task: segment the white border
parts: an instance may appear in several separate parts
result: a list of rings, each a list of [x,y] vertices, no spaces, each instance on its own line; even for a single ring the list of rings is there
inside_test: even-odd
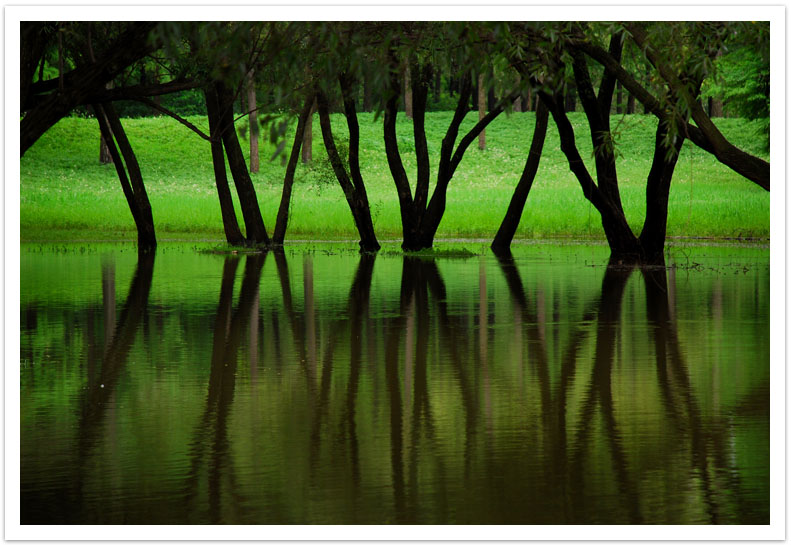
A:
[[[514,2],[500,2],[496,5],[462,5],[458,2],[434,1],[432,6],[351,2],[341,6],[319,1],[308,4],[263,6],[242,2],[235,6],[200,6],[179,2],[163,7],[148,3],[132,6],[71,6],[57,2],[47,6],[5,6],[5,138],[4,230],[5,437],[5,540],[144,540],[148,539],[189,540],[262,539],[276,541],[307,540],[557,540],[615,539],[620,540],[781,540],[785,539],[785,324],[785,151],[785,6],[726,6],[711,1],[693,5],[637,6],[616,0],[608,6],[590,4],[557,6],[526,5]],[[572,13],[575,20],[757,20],[771,20],[771,182],[771,300],[771,451],[770,526],[312,526],[19,526],[19,328],[19,93],[19,21],[28,19],[67,20],[402,20],[567,20]]]

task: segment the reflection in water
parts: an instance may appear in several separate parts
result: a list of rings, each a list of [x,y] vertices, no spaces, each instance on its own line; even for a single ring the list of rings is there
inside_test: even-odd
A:
[[[227,422],[234,395],[238,359],[237,355],[242,334],[248,326],[252,309],[258,300],[258,288],[266,255],[251,254],[246,257],[245,269],[237,309],[233,311],[233,288],[238,261],[237,257],[227,258],[224,264],[221,289],[214,331],[208,394],[206,398],[206,408],[196,429],[190,451],[192,460],[187,479],[187,493],[186,502],[188,506],[197,492],[201,467],[206,464],[208,476],[208,515],[190,513],[198,517],[195,523],[204,522],[215,524],[224,523],[223,512],[227,510],[238,512],[237,480],[230,451]],[[208,448],[209,452],[208,458],[205,453]]]
[[[140,255],[123,308],[116,320],[115,283],[123,269],[109,260],[100,265],[99,304],[67,312],[62,353],[80,364],[72,369],[38,365],[22,372],[22,521],[32,523],[764,523],[768,521],[768,361],[768,341],[758,315],[734,315],[768,310],[764,281],[749,281],[749,292],[739,292],[716,276],[697,300],[710,303],[712,324],[686,320],[691,293],[663,268],[538,269],[511,256],[456,262],[406,256],[395,258],[363,254],[350,263],[309,253],[291,258],[281,251],[237,257],[206,261],[205,287],[196,281],[194,291],[207,304],[177,300],[150,304],[154,254]],[[23,300],[23,356],[41,362],[53,313]],[[744,333],[744,321],[759,322],[740,342],[747,359],[722,340]],[[63,419],[78,408],[73,427]],[[52,393],[57,381],[64,395]]]

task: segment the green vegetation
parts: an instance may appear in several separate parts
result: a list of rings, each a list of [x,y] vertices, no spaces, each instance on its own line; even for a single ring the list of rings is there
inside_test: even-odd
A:
[[[99,164],[99,129],[94,119],[72,117],[61,120],[21,158],[21,236],[23,241],[64,240],[135,240],[136,230],[113,166]],[[223,240],[223,230],[208,143],[168,117],[124,120],[130,140],[137,154],[152,206],[157,233],[162,240]],[[769,237],[769,194],[720,163],[714,157],[688,142],[683,148],[671,188],[668,227],[669,237],[764,238]],[[477,238],[492,240],[523,167],[534,124],[534,112],[500,116],[487,128],[487,151],[479,151],[474,144],[467,153],[449,187],[447,211],[437,234],[438,238]],[[551,122],[536,181],[528,199],[517,238],[567,238],[604,240],[599,215],[584,197],[560,149],[556,126]],[[316,115],[314,121],[314,161],[310,166],[298,165],[286,240],[343,240],[357,238],[351,215],[326,158]],[[613,116],[612,125],[620,155],[618,166],[624,208],[632,226],[641,225],[645,209],[645,179],[651,164],[656,118],[652,115]],[[366,182],[376,234],[382,240],[401,239],[401,222],[396,194],[385,157],[381,118],[361,113],[361,170]],[[280,160],[266,161],[275,151],[263,139],[261,173],[252,174],[267,229],[272,229],[279,201],[285,167]],[[754,137],[759,121],[722,118],[715,120],[721,131],[738,147],[764,158],[761,140]],[[432,169],[435,173],[441,137],[450,120],[451,112],[432,112],[426,118]],[[410,120],[399,117],[399,145],[414,183],[415,162]],[[592,170],[591,146],[584,113],[571,113],[571,118],[582,155]],[[339,141],[345,137],[346,125],[341,114],[333,115],[333,129]],[[206,117],[194,116],[187,118],[206,132]],[[461,130],[471,127],[478,115],[470,112]]]

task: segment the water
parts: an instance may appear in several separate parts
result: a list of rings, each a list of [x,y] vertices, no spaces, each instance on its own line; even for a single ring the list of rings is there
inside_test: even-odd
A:
[[[277,524],[588,524],[769,523],[769,253],[765,248],[701,247],[675,252],[669,270],[607,269],[604,247],[538,245],[516,249],[513,261],[452,253],[435,259],[407,258],[395,252],[361,257],[347,246],[288,248],[284,254],[226,256],[196,252],[192,246],[163,245],[154,257],[138,259],[131,246],[45,248],[23,244],[21,252],[21,523],[118,524],[272,523]]]

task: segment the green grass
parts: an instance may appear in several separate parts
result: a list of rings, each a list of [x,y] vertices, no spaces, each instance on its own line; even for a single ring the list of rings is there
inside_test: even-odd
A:
[[[100,165],[98,128],[94,119],[65,118],[42,137],[21,160],[20,228],[22,241],[69,240],[135,240],[135,228],[112,165]],[[208,143],[168,117],[123,120],[138,157],[152,206],[159,239],[222,240],[223,232]],[[668,230],[669,237],[764,238],[769,237],[769,194],[717,162],[712,156],[687,142],[679,160],[671,190]],[[486,132],[487,150],[479,151],[475,142],[468,150],[449,187],[446,213],[438,231],[437,238],[493,238],[524,165],[534,125],[534,113],[517,113],[496,119]],[[516,238],[604,238],[598,215],[585,199],[560,149],[557,132],[551,120],[540,167]],[[346,201],[326,161],[317,118],[314,122],[313,165],[297,167],[287,239],[319,240],[355,239],[356,233]],[[645,210],[645,180],[651,164],[655,122],[650,115],[613,116],[612,125],[618,127],[619,177],[625,211],[634,231],[639,234]],[[385,157],[381,118],[374,120],[373,114],[361,114],[361,166],[369,197],[377,236],[383,240],[401,238],[401,224],[396,194]],[[268,161],[274,148],[262,143],[261,172],[253,176],[265,222],[271,233],[279,204],[284,167],[279,159]],[[735,145],[761,156],[760,139],[754,135],[758,124],[737,119],[718,119],[718,126]],[[433,178],[437,164],[441,139],[452,115],[448,112],[428,113],[426,121]],[[415,163],[410,120],[399,118],[399,143],[407,171],[414,183]],[[570,114],[581,152],[592,172],[590,136],[583,113]],[[342,115],[333,115],[333,127],[339,140],[345,138],[346,128]],[[207,131],[206,118],[191,116],[190,121]],[[464,131],[478,119],[472,112],[461,127]]]

